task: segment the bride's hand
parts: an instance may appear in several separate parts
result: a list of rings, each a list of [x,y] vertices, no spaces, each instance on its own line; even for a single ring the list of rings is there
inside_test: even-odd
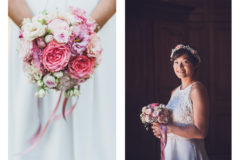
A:
[[[155,137],[160,138],[160,134],[161,130],[160,125],[159,123],[153,123],[152,127],[153,133]],[[174,125],[173,124],[169,124],[165,126],[167,127],[167,133],[172,133],[173,127],[174,129]]]
[[[161,133],[160,128],[160,124],[158,123],[153,123],[152,128],[151,126],[154,136],[160,139],[160,131]]]

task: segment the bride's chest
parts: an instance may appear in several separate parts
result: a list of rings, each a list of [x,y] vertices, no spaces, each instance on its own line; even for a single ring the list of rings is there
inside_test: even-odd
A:
[[[193,109],[191,100],[188,95],[182,94],[175,94],[170,100],[168,104],[167,103],[167,108],[171,110],[172,112],[172,121],[181,125],[192,124],[193,122]]]

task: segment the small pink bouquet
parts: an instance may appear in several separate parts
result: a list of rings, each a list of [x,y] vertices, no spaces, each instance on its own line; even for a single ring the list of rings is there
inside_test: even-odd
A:
[[[19,53],[23,61],[24,71],[31,82],[38,86],[38,90],[35,94],[38,98],[38,111],[40,107],[40,98],[44,97],[49,89],[53,89],[61,92],[56,106],[43,129],[42,128],[40,116],[39,117],[40,123],[38,129],[30,141],[31,146],[23,152],[19,153],[21,155],[27,153],[35,147],[46,132],[50,122],[64,118],[73,111],[77,103],[80,92],[80,84],[84,82],[90,78],[101,61],[102,46],[101,45],[100,38],[95,31],[98,25],[92,18],[87,16],[85,11],[79,8],[69,7],[69,12],[60,12],[58,11],[51,13],[44,11],[31,18],[26,18],[23,20],[19,36],[20,43]],[[72,97],[77,96],[76,101],[72,107],[71,106],[67,112],[65,112],[66,105],[69,97]],[[60,103],[63,92],[65,96],[63,103],[62,115],[55,115]]]
[[[170,110],[168,110],[164,104],[154,103],[147,105],[142,108],[142,113],[140,115],[141,120],[147,130],[149,126],[156,122],[162,124],[167,124],[169,121],[170,114]]]
[[[79,95],[79,90],[77,86],[89,79],[94,72],[95,68],[100,64],[101,60],[102,47],[101,46],[100,38],[95,31],[97,25],[92,18],[87,16],[85,11],[79,8],[69,7],[69,12],[61,12],[57,11],[53,13],[49,13],[44,11],[32,18],[27,18],[23,20],[19,36],[20,42],[20,47],[19,51],[20,55],[23,59],[24,72],[25,72],[32,83],[36,84],[39,88],[35,94],[37,96],[41,98],[45,96],[48,89],[52,89],[64,91],[66,97],[77,96]]]
[[[148,130],[149,126],[156,122],[160,124],[160,142],[161,156],[161,160],[165,160],[164,150],[167,142],[167,128],[166,126],[170,120],[171,114],[171,110],[168,110],[164,104],[154,103],[152,103],[142,108],[142,112],[140,115],[141,120],[144,125],[145,125],[146,130]]]

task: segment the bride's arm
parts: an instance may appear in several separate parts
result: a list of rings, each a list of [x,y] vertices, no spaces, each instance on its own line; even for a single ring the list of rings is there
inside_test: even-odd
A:
[[[173,133],[180,136],[187,138],[192,138],[203,139],[207,135],[209,119],[209,106],[208,95],[206,89],[203,85],[199,84],[195,84],[197,85],[193,85],[190,96],[191,99],[193,104],[194,121],[194,125],[193,126],[183,127],[172,125],[174,124],[167,125],[167,130],[169,133]],[[160,128],[156,123],[153,128],[155,129],[153,129],[155,136],[159,137],[160,136],[160,132],[156,130],[160,130]]]
[[[20,26],[23,19],[26,18],[31,18],[33,15],[25,0],[8,0],[8,16],[14,21],[17,26]]]
[[[96,20],[96,21],[100,26],[101,27],[110,19],[115,12],[116,10],[116,0],[100,0],[95,8],[91,14],[91,17]],[[8,3],[8,14],[11,19],[16,23],[16,25],[20,26],[23,19],[24,18],[31,18],[33,15],[25,0],[9,0]]]
[[[116,10],[116,0],[100,0],[94,10],[92,11],[91,16],[98,24],[101,27],[110,19],[115,12]]]

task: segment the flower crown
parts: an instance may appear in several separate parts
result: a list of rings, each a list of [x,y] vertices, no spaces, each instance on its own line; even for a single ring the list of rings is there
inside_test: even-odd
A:
[[[185,49],[189,51],[191,52],[189,53],[192,53],[195,57],[196,58],[197,58],[199,64],[201,61],[201,59],[199,55],[198,54],[197,50],[196,50],[192,48],[188,45],[186,46],[182,44],[178,44],[173,50],[172,48],[171,57],[170,55],[171,59],[172,59],[175,52],[181,49]]]

